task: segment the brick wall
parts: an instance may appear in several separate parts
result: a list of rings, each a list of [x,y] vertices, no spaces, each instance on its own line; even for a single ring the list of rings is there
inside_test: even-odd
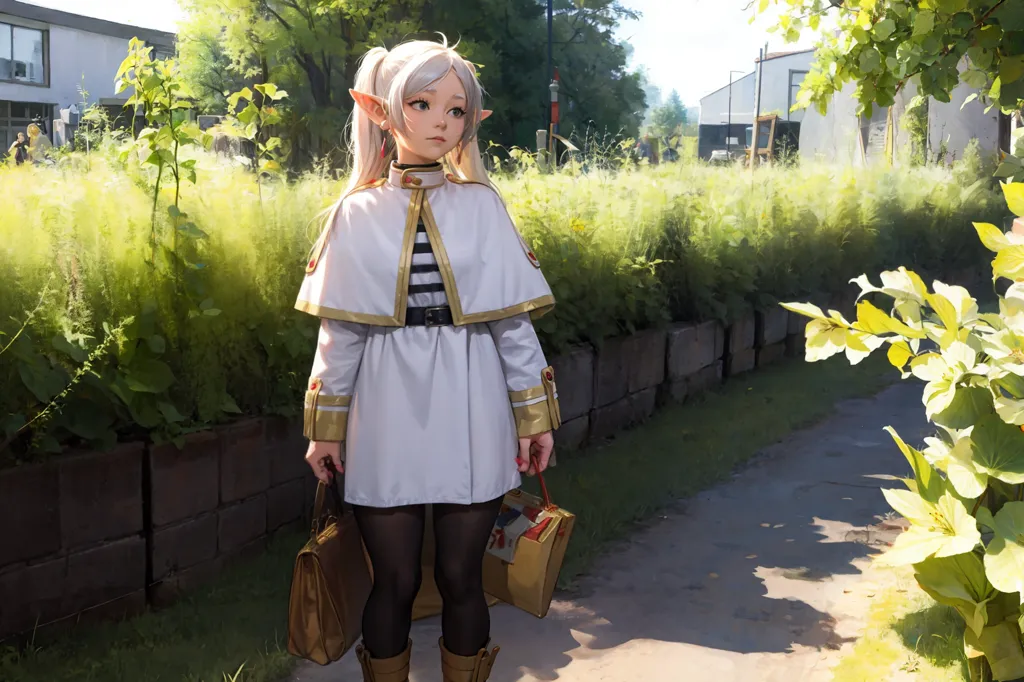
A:
[[[266,416],[187,436],[181,450],[172,444],[124,443],[108,453],[71,453],[46,462],[0,471],[0,638],[32,630],[35,626],[123,616],[170,602],[218,574],[228,563],[263,552],[268,536],[280,528],[308,521],[316,482],[302,458],[307,446],[298,421]],[[803,356],[803,320],[780,309],[742,317],[727,329],[715,322],[683,324],[606,340],[600,348],[580,347],[553,359],[564,425],[555,433],[558,450],[565,453],[647,419],[661,403],[678,402],[722,383],[728,377],[777,360],[785,354]]]

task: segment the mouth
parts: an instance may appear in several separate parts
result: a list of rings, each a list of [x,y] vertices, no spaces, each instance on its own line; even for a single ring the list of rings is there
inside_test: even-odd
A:
[[[434,141],[440,143],[445,143],[446,139],[440,136],[437,136],[429,138],[430,141]]]

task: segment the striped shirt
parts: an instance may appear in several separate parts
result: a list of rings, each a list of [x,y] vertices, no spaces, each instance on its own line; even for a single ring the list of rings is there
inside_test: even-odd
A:
[[[431,247],[422,217],[418,224],[412,259],[409,284],[409,295],[407,305],[411,307],[423,307],[446,306],[448,302],[439,268]]]

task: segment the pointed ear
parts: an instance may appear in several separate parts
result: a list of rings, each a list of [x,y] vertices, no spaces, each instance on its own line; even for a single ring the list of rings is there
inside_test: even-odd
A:
[[[480,120],[481,122],[485,120],[490,117],[493,113],[493,110],[481,110],[481,116]]]
[[[387,118],[383,104],[382,98],[370,94],[357,91],[349,88],[349,92],[355,102],[377,126],[381,125]]]

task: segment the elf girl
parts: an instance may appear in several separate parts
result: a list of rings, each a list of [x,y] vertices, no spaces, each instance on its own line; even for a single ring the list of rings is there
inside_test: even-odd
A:
[[[351,123],[352,178],[311,254],[295,308],[322,318],[319,340],[305,402],[305,435],[311,440],[306,459],[319,479],[330,480],[329,459],[345,476],[345,500],[351,503],[373,568],[374,585],[363,615],[363,642],[356,648],[366,682],[404,682],[409,675],[411,612],[419,586],[426,505],[431,505],[436,543],[435,575],[443,600],[441,654],[444,682],[485,682],[499,648],[490,648],[490,621],[482,583],[482,559],[505,493],[519,486],[521,476],[546,469],[560,418],[553,371],[546,361],[531,321],[553,308],[554,300],[537,260],[516,229],[483,166],[477,140],[479,124],[492,112],[481,109],[482,91],[474,67],[445,42],[410,41],[389,51],[375,47],[364,56],[351,94],[356,103]]]

